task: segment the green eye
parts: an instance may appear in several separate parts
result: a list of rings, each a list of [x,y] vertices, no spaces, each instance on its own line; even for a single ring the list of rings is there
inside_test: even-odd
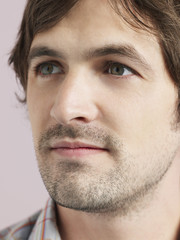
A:
[[[123,65],[119,63],[111,63],[108,68],[108,73],[110,74],[119,76],[130,75],[133,73],[133,70],[132,70],[126,66]]]
[[[53,74],[62,73],[62,72],[59,66],[56,65],[52,63],[44,63],[40,65],[38,71],[40,75],[49,75]]]

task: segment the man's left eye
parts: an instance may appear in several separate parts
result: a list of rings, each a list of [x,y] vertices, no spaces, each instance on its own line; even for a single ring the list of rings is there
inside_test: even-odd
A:
[[[110,74],[118,76],[124,76],[133,74],[135,72],[132,69],[122,64],[118,63],[111,63],[108,65],[107,72],[109,74]]]
[[[37,72],[41,75],[48,75],[62,73],[62,71],[59,66],[55,65],[57,64],[50,63],[46,62],[48,63],[43,63],[38,67],[38,71]]]

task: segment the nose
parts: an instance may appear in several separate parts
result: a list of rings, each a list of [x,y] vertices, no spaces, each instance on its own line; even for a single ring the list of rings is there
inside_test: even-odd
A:
[[[70,124],[74,122],[88,123],[93,121],[97,118],[98,112],[98,108],[95,102],[93,91],[93,90],[88,83],[88,80],[79,75],[77,76],[70,76],[65,78],[58,88],[56,92],[56,96],[54,96],[54,100],[50,113],[51,117],[58,123],[64,125]]]

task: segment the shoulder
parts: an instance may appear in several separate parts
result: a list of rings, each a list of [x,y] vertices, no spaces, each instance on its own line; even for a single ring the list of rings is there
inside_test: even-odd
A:
[[[41,212],[41,210],[40,210],[28,218],[22,221],[7,228],[1,231],[0,232],[0,240],[12,240],[16,239],[20,240],[24,240],[28,239],[29,235],[30,235],[35,224]]]

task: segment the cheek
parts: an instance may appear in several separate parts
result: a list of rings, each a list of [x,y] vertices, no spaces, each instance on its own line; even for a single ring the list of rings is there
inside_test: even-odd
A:
[[[46,92],[41,91],[40,89],[33,85],[28,84],[27,97],[27,104],[29,116],[32,128],[33,135],[36,140],[39,137],[40,133],[44,131],[44,129],[46,129],[50,121],[50,112],[52,104],[51,105],[52,99],[52,97],[50,97],[51,95],[46,93]]]
[[[156,87],[144,89],[140,88],[141,91],[127,91],[114,94],[114,96],[108,97],[108,101],[104,99],[106,103],[104,106],[105,117],[106,123],[120,138],[126,142],[126,144],[134,153],[143,149],[148,151],[148,148],[155,146],[161,142],[165,141],[168,134],[172,134],[171,129],[172,119],[174,120],[173,112],[175,108],[176,96],[173,91],[170,90],[159,93],[158,86]]]

